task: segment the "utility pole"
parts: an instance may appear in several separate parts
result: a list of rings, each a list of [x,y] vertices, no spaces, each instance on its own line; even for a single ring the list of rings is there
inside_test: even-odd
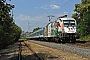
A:
[[[28,32],[30,32],[30,22],[28,20]]]
[[[49,23],[50,21],[52,18],[52,17],[56,17],[52,15],[50,15],[46,17],[49,17]]]

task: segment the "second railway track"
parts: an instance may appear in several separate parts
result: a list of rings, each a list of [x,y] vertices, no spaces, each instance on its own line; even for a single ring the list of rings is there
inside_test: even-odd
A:
[[[18,41],[20,42],[19,46],[18,59],[19,60],[29,60],[27,59],[32,60],[30,57],[26,58],[24,57],[24,53],[29,53],[27,54],[31,53],[30,54],[32,53],[34,56],[34,58],[32,59],[37,60],[42,60],[44,59],[40,57],[30,46],[31,45],[29,45],[23,40]],[[25,51],[24,52],[24,50],[25,50]]]

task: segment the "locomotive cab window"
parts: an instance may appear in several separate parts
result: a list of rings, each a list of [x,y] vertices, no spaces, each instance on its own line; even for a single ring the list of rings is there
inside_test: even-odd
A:
[[[65,26],[75,26],[75,21],[73,20],[63,20],[64,27]]]

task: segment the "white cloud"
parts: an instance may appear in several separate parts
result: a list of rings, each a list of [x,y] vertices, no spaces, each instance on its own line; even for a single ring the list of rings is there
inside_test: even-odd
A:
[[[46,6],[48,5],[45,5],[40,7],[43,9],[50,9]]]
[[[38,9],[38,7],[34,7],[37,9]]]
[[[68,12],[64,12],[64,14],[68,14]]]
[[[28,20],[30,23],[30,30],[34,29],[36,27],[44,27],[48,22],[48,18],[46,14],[35,16],[34,17],[22,14],[19,14],[19,16],[15,18],[16,22],[16,24],[17,24],[22,27],[23,30],[27,29],[27,25],[28,27],[27,22]],[[21,20],[21,21],[20,22],[20,20]],[[23,21],[22,22],[22,20],[23,20]]]
[[[24,14],[19,14],[19,16],[15,18],[18,20],[27,20],[31,18],[30,16],[22,15]]]
[[[16,19],[17,20],[24,20],[37,21],[44,20],[44,19],[46,16],[46,14],[37,16],[31,17],[33,16],[28,16],[23,14],[19,14],[18,18],[17,16]]]
[[[51,5],[49,6],[53,9],[60,9],[60,6],[56,5]]]

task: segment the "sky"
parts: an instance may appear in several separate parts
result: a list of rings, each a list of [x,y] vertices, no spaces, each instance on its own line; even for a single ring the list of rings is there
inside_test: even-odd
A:
[[[47,16],[55,16],[53,17],[52,17],[51,21],[55,21],[55,19],[56,19],[60,16],[67,14],[69,18],[70,16],[71,18],[71,16],[74,12],[75,4],[77,4],[81,3],[81,0],[10,0],[12,1],[7,0],[7,3],[9,3],[16,6],[15,7],[13,10],[14,17],[13,17],[16,25],[17,24],[20,28],[21,26],[22,31],[27,31],[32,32],[34,28],[41,27],[45,27],[49,22],[49,17]]]

